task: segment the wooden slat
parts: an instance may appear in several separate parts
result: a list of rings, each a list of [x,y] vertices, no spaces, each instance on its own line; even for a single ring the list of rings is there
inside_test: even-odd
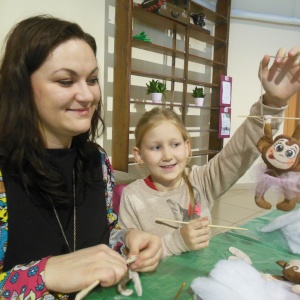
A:
[[[185,29],[187,25],[176,21],[176,19],[170,19],[160,15],[156,13],[150,12],[134,6],[133,9],[133,14],[134,18],[141,20],[146,23],[149,23],[150,25],[158,27],[159,26],[162,28],[172,30],[176,29],[177,32],[183,34],[185,33]],[[131,0],[126,0],[129,1],[133,1]],[[176,28],[173,27],[175,26]]]
[[[218,0],[216,6],[216,13],[225,17],[227,22],[217,22],[215,29],[215,37],[218,39],[223,39],[225,42],[225,44],[218,47],[214,47],[214,55],[213,60],[223,63],[224,67],[213,68],[213,73],[212,80],[215,84],[216,82],[220,83],[220,79],[221,75],[227,75],[228,53],[228,42],[230,21],[231,0]],[[223,147],[223,139],[218,138],[217,134],[212,133],[209,137],[209,149],[217,150],[221,150]],[[210,124],[212,128],[219,129],[219,111],[211,111]],[[212,98],[211,105],[215,106],[219,105],[220,89],[212,89]],[[214,157],[214,155],[210,155],[209,158],[210,159]]]
[[[177,50],[165,47],[155,44],[147,42],[144,42],[139,40],[133,39],[132,42],[132,47],[158,53],[165,55],[172,56],[174,55],[177,58],[184,59],[185,53],[181,51],[177,51]]]
[[[169,75],[165,75],[157,73],[148,72],[136,70],[131,70],[131,74],[137,76],[144,77],[148,77],[156,79],[167,80],[171,81],[172,80],[176,81],[177,82],[182,82],[185,80],[181,77],[178,77]]]
[[[129,145],[128,136],[130,112],[129,102],[130,94],[130,80],[131,58],[131,49],[130,40],[132,29],[132,16],[130,12],[132,11],[132,1],[116,1],[115,18],[115,53],[119,54],[114,56],[114,78],[113,101],[113,111],[112,134],[112,166],[117,170],[127,172],[128,170],[128,149]],[[124,11],[129,12],[124,14]]]

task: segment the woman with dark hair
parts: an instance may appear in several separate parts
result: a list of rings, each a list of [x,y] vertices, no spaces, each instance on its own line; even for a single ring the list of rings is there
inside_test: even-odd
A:
[[[66,297],[57,293],[68,294],[79,291],[97,280],[104,286],[110,286],[120,281],[127,271],[126,261],[123,256],[125,248],[128,256],[138,255],[136,261],[129,267],[133,270],[143,272],[154,270],[158,264],[162,252],[160,240],[156,236],[133,229],[125,231],[120,229],[116,215],[112,209],[111,197],[114,180],[113,171],[105,151],[95,142],[104,129],[104,122],[101,115],[101,95],[98,79],[98,67],[96,57],[96,44],[94,38],[85,32],[76,24],[49,16],[37,16],[23,20],[14,27],[7,37],[6,46],[0,69],[0,251],[0,295],[6,298],[24,298],[38,299],[55,294],[55,298]]]

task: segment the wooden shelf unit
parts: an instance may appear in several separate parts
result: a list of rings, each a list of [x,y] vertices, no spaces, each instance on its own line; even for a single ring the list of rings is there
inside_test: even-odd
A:
[[[192,24],[192,18],[186,25],[171,17],[165,17],[157,13],[152,13],[137,7],[132,0],[126,1],[116,1],[115,20],[114,78],[112,144],[112,162],[114,169],[121,171],[128,172],[128,166],[135,162],[130,155],[131,151],[129,135],[133,136],[134,126],[132,119],[138,119],[138,112],[134,113],[131,109],[133,105],[143,111],[158,105],[163,105],[180,110],[183,122],[189,128],[187,119],[199,119],[199,117],[189,115],[189,111],[197,109],[209,114],[208,128],[191,128],[189,132],[209,135],[207,149],[193,149],[192,157],[207,156],[208,160],[218,153],[223,147],[223,140],[218,138],[219,116],[220,76],[227,74],[227,65],[230,17],[231,0],[218,0],[215,12],[193,1],[189,1],[187,11],[195,13],[205,13],[206,21],[213,30],[208,30]],[[146,99],[146,92],[142,97],[134,96],[135,91],[139,88],[146,91],[146,85],[135,87],[132,82],[134,77],[145,80],[145,84],[151,78],[166,81],[170,86],[168,99],[161,104],[152,103],[151,100]],[[137,28],[140,23],[149,30],[159,28],[161,34],[165,36],[168,43],[154,41],[150,43],[141,41],[133,38],[136,23]],[[210,98],[209,106],[197,107],[191,103],[190,86],[201,86],[209,90]],[[158,67],[163,66],[163,71],[158,71],[154,68],[141,68],[142,63],[150,63],[152,55],[162,55],[169,60],[168,65],[157,63]],[[193,41],[197,43],[202,43],[211,48],[211,57],[206,57],[197,49],[190,49]],[[192,63],[204,69],[202,77],[193,76],[193,72],[189,69]],[[133,50],[147,53],[141,61],[133,57]],[[151,40],[155,40],[156,36],[151,36]],[[179,68],[177,60],[181,62]],[[132,64],[136,61],[136,66]]]

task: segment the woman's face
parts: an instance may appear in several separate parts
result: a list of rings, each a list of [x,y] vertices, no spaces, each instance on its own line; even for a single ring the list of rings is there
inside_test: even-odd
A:
[[[83,133],[89,130],[91,124],[91,120],[100,98],[100,88],[98,82],[98,68],[95,56],[89,45],[84,41],[77,39],[72,39],[56,47],[50,54],[44,63],[31,76],[31,82],[36,106],[39,117],[39,126],[47,148],[65,148],[70,146],[73,136]]]

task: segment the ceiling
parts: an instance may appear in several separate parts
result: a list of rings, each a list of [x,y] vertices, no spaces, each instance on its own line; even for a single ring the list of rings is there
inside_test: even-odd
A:
[[[300,0],[232,0],[231,5],[231,10],[237,10],[249,13],[258,14],[278,16],[286,18],[295,18],[300,19]],[[205,2],[209,5],[215,6],[217,0],[197,0],[200,2]]]

